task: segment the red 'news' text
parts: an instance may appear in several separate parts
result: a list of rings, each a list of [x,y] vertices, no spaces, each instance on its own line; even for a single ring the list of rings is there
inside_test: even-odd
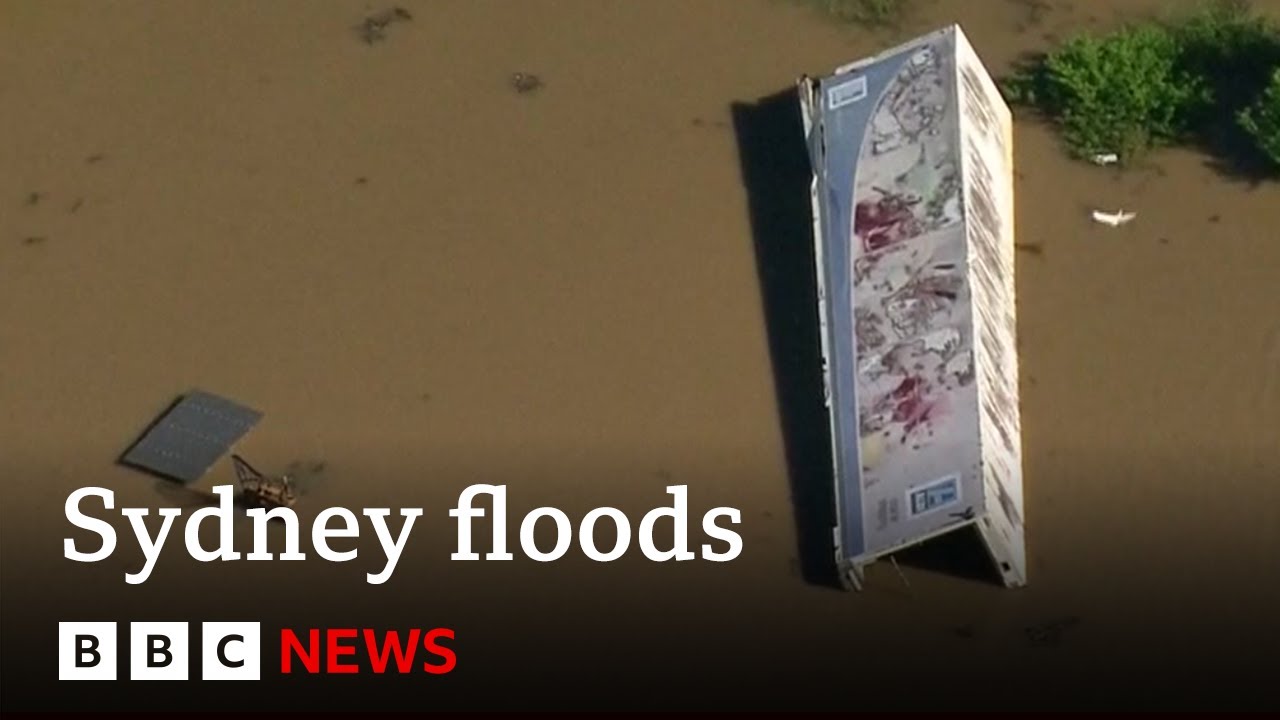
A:
[[[390,670],[403,674],[421,671],[433,675],[447,674],[456,667],[456,652],[441,641],[452,641],[455,635],[453,629],[443,628],[378,631],[370,628],[311,628],[301,637],[293,629],[281,630],[280,663],[281,674],[292,674],[295,670],[295,660],[309,674],[356,674],[366,667],[374,673],[381,674]]]

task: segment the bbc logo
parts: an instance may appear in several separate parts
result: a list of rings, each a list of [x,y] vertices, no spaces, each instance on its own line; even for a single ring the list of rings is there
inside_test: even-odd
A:
[[[129,626],[129,664],[131,680],[187,680],[189,676],[190,654],[189,624],[185,622],[131,622]],[[201,626],[201,678],[207,680],[260,680],[260,622],[202,622]],[[117,680],[117,622],[59,622],[59,680]]]

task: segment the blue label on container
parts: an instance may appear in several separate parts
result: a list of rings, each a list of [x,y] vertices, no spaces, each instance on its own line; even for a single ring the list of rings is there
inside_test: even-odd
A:
[[[908,492],[908,505],[910,513],[913,517],[931,512],[954,504],[960,501],[960,475],[952,475]]]
[[[828,110],[834,110],[854,102],[861,100],[868,95],[868,85],[866,76],[860,76],[831,87],[828,91]]]

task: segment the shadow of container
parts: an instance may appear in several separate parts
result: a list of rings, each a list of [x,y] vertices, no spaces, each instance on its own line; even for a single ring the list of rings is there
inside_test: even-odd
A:
[[[776,395],[783,432],[802,577],[810,584],[840,589],[835,569],[833,531],[836,517],[828,415],[824,403],[811,207],[809,189],[812,177],[796,90],[787,90],[752,103],[734,103],[731,110],[748,204],[758,274],[760,279]]]

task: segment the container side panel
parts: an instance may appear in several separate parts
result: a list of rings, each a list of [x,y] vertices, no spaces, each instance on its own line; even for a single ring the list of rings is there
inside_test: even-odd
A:
[[[1008,581],[1011,575],[1025,579],[1021,445],[1016,328],[1015,266],[1014,249],[1012,139],[1010,112],[978,58],[961,34],[958,44],[959,73],[965,126],[966,211],[968,218],[970,273],[976,311],[975,326],[978,341],[975,352],[981,412],[982,459],[987,516],[993,531],[1013,560],[1013,568],[1002,568]]]
[[[922,37],[870,60],[853,63],[820,82],[815,97],[815,195],[830,407],[832,416],[839,520],[838,539],[844,558],[865,559],[964,523],[982,509],[978,394],[975,380],[973,299],[969,290],[961,154],[955,27]]]
[[[859,151],[852,223],[852,297],[857,355],[857,389],[864,520],[871,554],[891,548],[966,521],[981,505],[977,392],[974,383],[972,300],[967,281],[965,223],[960,162],[961,144],[953,32],[930,35],[906,49],[890,83],[879,96]]]
[[[811,164],[814,174],[810,187],[810,196],[813,218],[813,235],[815,258],[815,273],[824,399],[832,448],[840,448],[839,434],[831,404],[832,388],[832,345],[830,329],[825,252],[826,241],[823,219],[827,211],[820,199],[825,196],[825,180],[821,116],[821,98],[812,79],[805,77],[798,82],[799,99]],[[834,497],[837,505],[835,552],[837,564],[847,556],[844,542],[845,534],[860,536],[860,530],[847,534],[840,508],[844,506],[844,490],[840,482],[841,465],[837,454],[833,454]]]
[[[859,453],[856,375],[857,369],[852,300],[853,226],[854,189],[863,139],[869,129],[875,101],[894,78],[906,56],[894,56],[825,78],[818,84],[819,127],[821,146],[821,165],[815,170],[819,177],[817,202],[820,207],[822,279],[827,317],[826,337],[829,343],[828,371],[830,376],[829,399],[835,438],[833,450],[838,502],[838,539],[844,558],[855,558],[867,553]]]

